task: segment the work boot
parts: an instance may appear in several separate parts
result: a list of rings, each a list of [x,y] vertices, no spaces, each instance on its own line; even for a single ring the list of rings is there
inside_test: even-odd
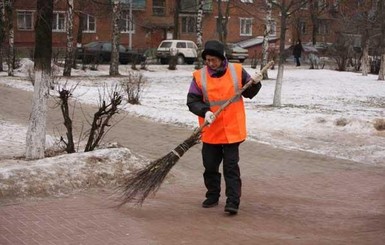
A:
[[[226,202],[225,210],[223,210],[231,215],[234,215],[238,213],[238,205],[237,205],[233,203],[229,202],[227,204]]]
[[[210,208],[218,205],[218,199],[208,198],[204,201],[203,200],[202,207],[205,208]]]

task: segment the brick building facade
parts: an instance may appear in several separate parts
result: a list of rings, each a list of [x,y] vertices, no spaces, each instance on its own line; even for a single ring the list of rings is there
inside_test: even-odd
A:
[[[120,0],[123,4],[120,43],[135,49],[144,49],[157,47],[161,40],[173,38],[191,40],[196,41],[196,28],[198,0],[180,0],[179,15],[175,15],[177,7],[175,0],[132,0],[131,5],[129,0]],[[259,38],[263,33],[266,10],[262,7],[266,0],[221,0],[221,13],[225,15],[228,3],[229,17],[227,27],[228,33],[226,42],[237,43],[252,43],[247,47],[251,56],[260,45]],[[82,44],[97,40],[111,40],[111,6],[108,0],[99,0],[98,4],[91,0],[74,0],[74,35],[76,43],[80,22],[83,28],[81,38]],[[13,5],[14,13],[15,47],[34,47],[34,23],[36,19],[36,0],[14,0]],[[53,47],[66,47],[66,0],[56,0],[54,4]],[[219,12],[217,0],[205,0],[204,14],[202,22],[203,34],[203,40],[218,39],[217,22]],[[296,39],[300,30],[301,37],[306,41],[310,40],[309,35],[311,27],[307,10],[303,9],[300,21],[300,27],[290,26],[287,31],[285,43],[290,45]],[[333,33],[331,29],[334,24],[328,12],[322,16],[324,20],[319,34],[323,42],[333,42]],[[277,45],[280,30],[279,26],[280,17],[278,11],[272,11],[272,24],[271,43]],[[176,33],[175,28],[179,29]]]

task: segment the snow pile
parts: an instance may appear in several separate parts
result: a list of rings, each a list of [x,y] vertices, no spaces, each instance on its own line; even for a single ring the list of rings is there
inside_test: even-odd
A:
[[[149,163],[145,158],[134,154],[126,148],[115,148],[113,149],[103,149],[90,152],[67,154],[54,157],[31,161],[11,160],[13,161],[0,162],[0,198],[9,197],[41,196],[65,194],[78,189],[106,186],[116,186],[124,183],[124,176],[135,170]]]

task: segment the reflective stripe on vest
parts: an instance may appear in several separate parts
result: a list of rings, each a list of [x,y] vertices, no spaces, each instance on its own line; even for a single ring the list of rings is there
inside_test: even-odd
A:
[[[220,106],[227,102],[227,100],[210,101],[208,97],[207,88],[207,69],[202,69],[201,73],[201,77],[202,91],[205,102],[209,104],[211,108],[211,106]],[[235,64],[229,63],[228,66],[232,79],[234,87],[234,93],[236,93],[240,90],[238,84],[238,77],[237,77],[234,65]],[[239,96],[234,102],[239,100],[240,98]]]

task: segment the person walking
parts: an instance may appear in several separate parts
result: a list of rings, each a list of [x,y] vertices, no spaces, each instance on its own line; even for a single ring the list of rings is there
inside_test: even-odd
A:
[[[219,171],[219,166],[223,161],[223,172],[226,190],[225,191],[226,198],[225,212],[231,214],[237,214],[239,209],[241,193],[241,181],[239,164],[239,146],[246,138],[246,118],[243,97],[251,99],[258,93],[261,88],[262,75],[258,74],[249,75],[244,69],[241,64],[228,62],[225,56],[225,49],[223,43],[217,40],[210,40],[205,43],[202,57],[206,65],[201,69],[194,72],[192,81],[187,96],[187,106],[192,113],[198,116],[200,126],[207,121],[208,125],[203,129],[201,139],[203,144],[201,153],[204,169],[203,177],[205,186],[207,188],[206,197],[201,206],[207,208],[217,206],[219,201],[221,189],[221,174]],[[214,112],[223,104],[237,93],[251,78],[253,80],[253,84],[243,92],[241,96],[227,107],[215,118]]]
[[[294,46],[293,51],[293,55],[295,59],[296,63],[296,66],[300,66],[301,65],[300,60],[303,49],[303,47],[300,40],[298,40],[296,44]]]

